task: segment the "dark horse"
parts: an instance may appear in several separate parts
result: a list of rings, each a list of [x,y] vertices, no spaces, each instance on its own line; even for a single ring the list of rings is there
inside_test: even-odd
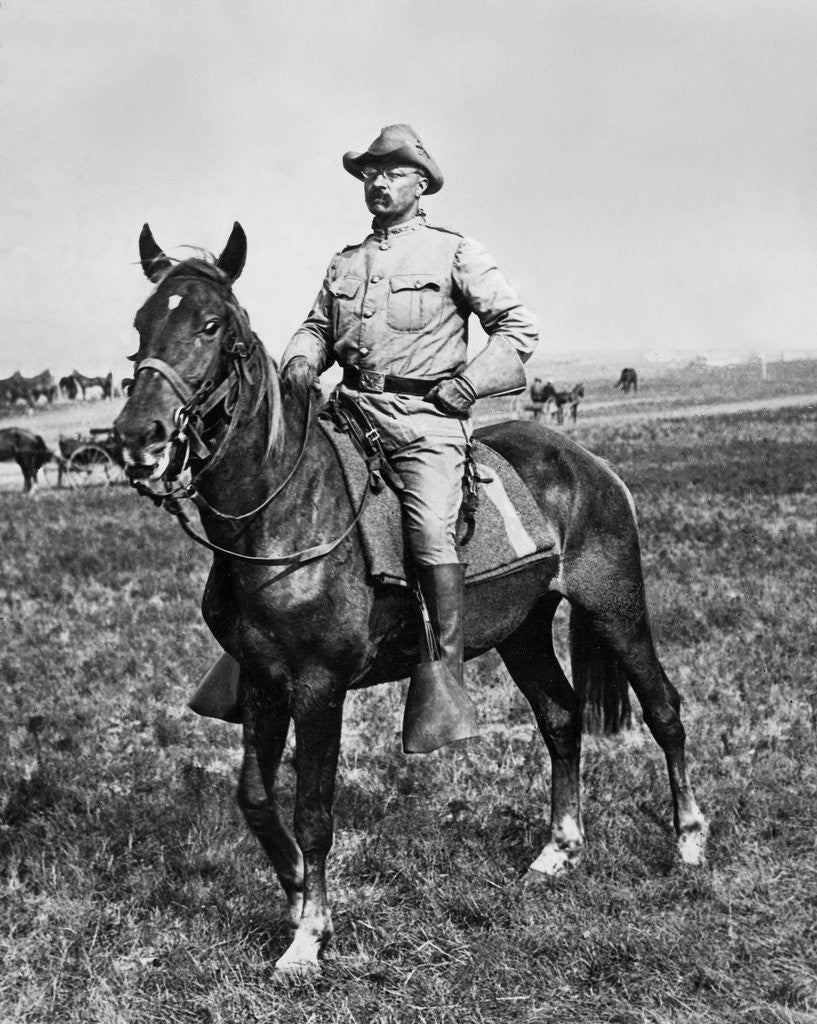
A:
[[[69,374],[60,378],[59,383],[59,388],[61,396],[66,399],[72,401],[76,399],[79,392],[79,386],[73,374]]]
[[[620,377],[615,387],[627,394],[632,389],[636,394],[638,389],[637,380],[637,374],[635,369],[626,367],[621,370]]]
[[[82,394],[82,399],[85,400],[87,390],[93,387],[99,387],[101,390],[101,398],[110,400],[113,396],[113,374],[110,370],[106,376],[98,376],[92,377],[86,376],[74,370],[71,375],[75,382],[77,388],[81,390]]]
[[[20,428],[5,428],[0,431],[0,461],[16,460],[23,474],[23,489],[27,494],[36,486],[38,473],[42,466],[54,459],[54,454],[46,445],[42,437]]]
[[[50,370],[46,370],[30,378],[24,378],[24,384],[29,397],[30,404],[35,404],[39,398],[44,398],[48,404],[52,404],[58,396],[59,392],[58,384]]]
[[[417,605],[410,590],[371,581],[336,455],[323,430],[314,425],[314,399],[286,389],[231,290],[246,258],[246,237],[237,223],[221,256],[214,263],[195,257],[173,265],[158,246],[146,224],[139,241],[142,266],[156,288],[134,317],[140,340],[130,397],[115,422],[131,480],[178,516],[183,527],[216,552],[203,598],[203,617],[221,645],[240,664],[240,711],[244,733],[244,756],[237,796],[247,821],[270,857],[288,900],[294,932],[291,944],[275,965],[279,975],[317,971],[319,952],[333,933],[324,870],[333,835],[332,811],[345,693],[350,689],[407,677],[417,657]],[[584,843],[579,784],[583,693],[620,666],[641,701],[645,720],[666,756],[679,854],[686,863],[702,862],[707,828],[687,778],[679,697],[658,660],[648,624],[634,508],[625,486],[605,463],[561,435],[533,423],[516,421],[482,428],[477,435],[515,465],[539,503],[556,541],[553,557],[508,577],[469,586],[466,598],[466,656],[471,658],[495,647],[532,708],[552,762],[551,830],[548,841],[531,870],[553,875],[578,862]],[[276,798],[276,778],[291,720],[295,727],[297,788],[293,834],[282,818]],[[562,597],[571,602],[573,689],[554,654],[551,624]],[[204,537],[187,520],[178,501],[191,496],[199,511]],[[613,728],[625,696],[606,690]],[[188,458],[194,484],[180,487],[173,482]]]
[[[579,402],[584,397],[585,389],[583,383],[578,383],[570,391],[558,391],[554,393],[553,398],[555,405],[555,415],[557,423],[561,425],[564,421],[564,412],[566,406],[574,424],[577,420],[577,415]]]

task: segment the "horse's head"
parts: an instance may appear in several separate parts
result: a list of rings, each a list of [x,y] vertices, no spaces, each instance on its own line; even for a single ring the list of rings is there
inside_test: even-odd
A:
[[[135,316],[134,323],[139,335],[139,348],[134,357],[134,377],[127,402],[113,427],[122,444],[128,476],[157,479],[165,472],[173,451],[174,437],[183,417],[199,409],[203,400],[226,380],[236,357],[244,355],[244,347],[253,342],[247,318],[232,293],[232,285],[243,269],[247,246],[245,233],[236,221],[224,251],[215,262],[199,257],[173,264],[159,247],[146,223],[138,240],[142,267],[147,276],[157,287]]]

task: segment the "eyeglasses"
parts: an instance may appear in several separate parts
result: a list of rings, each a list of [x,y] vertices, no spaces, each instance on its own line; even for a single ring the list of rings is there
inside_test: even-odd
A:
[[[381,175],[390,183],[399,181],[411,174],[416,174],[420,173],[418,169],[414,168],[385,168],[379,167],[367,166],[362,168],[360,172],[363,179],[368,182],[374,181]]]

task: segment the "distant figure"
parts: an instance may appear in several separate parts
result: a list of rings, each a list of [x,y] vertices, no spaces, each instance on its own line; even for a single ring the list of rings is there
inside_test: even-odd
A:
[[[79,389],[76,379],[73,375],[68,375],[60,378],[59,383],[60,392],[63,398],[69,400],[76,400]]]
[[[555,392],[553,399],[555,403],[556,407],[554,414],[559,425],[563,424],[564,420],[564,410],[567,406],[572,421],[575,423],[577,419],[577,413],[579,402],[585,395],[584,383],[578,383],[569,391],[565,391]]]
[[[622,369],[620,377],[615,387],[621,390],[626,394],[632,388],[635,394],[638,390],[637,383],[637,374],[635,369],[626,367]]]
[[[533,382],[530,388],[530,405],[526,406],[526,411],[530,411],[534,420],[538,420],[547,409],[552,402],[556,393],[554,386],[550,381],[543,383],[540,377],[536,377]]]
[[[38,470],[54,458],[54,453],[49,450],[41,436],[19,428],[7,428],[0,430],[0,461],[16,461],[23,474],[23,489],[27,494],[36,486]]]

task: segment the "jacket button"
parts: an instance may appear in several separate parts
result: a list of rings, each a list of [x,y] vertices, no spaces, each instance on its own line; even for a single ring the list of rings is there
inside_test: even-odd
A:
[[[373,316],[374,312],[375,311],[371,309],[367,309],[363,311],[363,316],[366,318]]]
[[[364,357],[368,355],[370,351],[368,348],[362,347],[359,350],[360,355]]]
[[[390,243],[384,241],[380,243],[379,248],[381,251],[385,251],[389,249],[390,247]]]
[[[370,279],[371,283],[375,283],[374,284],[378,283],[381,279],[382,278],[378,275],[373,275]]]

